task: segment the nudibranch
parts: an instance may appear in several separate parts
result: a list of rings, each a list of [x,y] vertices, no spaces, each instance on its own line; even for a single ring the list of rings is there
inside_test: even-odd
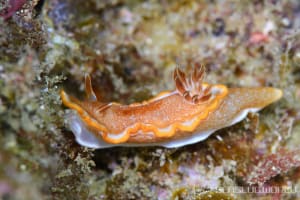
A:
[[[87,96],[87,100],[81,101],[71,96],[67,95],[65,91],[61,90],[61,98],[64,105],[75,111],[67,117],[67,123],[74,134],[78,143],[84,146],[92,148],[104,148],[116,146],[162,146],[170,148],[183,146],[201,141],[205,139],[214,132],[222,128],[230,126],[240,121],[246,117],[248,112],[255,112],[272,103],[280,99],[282,95],[282,91],[278,89],[270,87],[246,88],[228,88],[224,85],[214,84],[208,84],[203,82],[205,71],[203,67],[195,67],[190,76],[188,76],[177,67],[174,72],[174,79],[177,90],[163,92],[148,101],[127,105],[123,105],[116,103],[105,103],[98,100],[93,89],[90,76],[86,74],[85,81],[85,87]]]

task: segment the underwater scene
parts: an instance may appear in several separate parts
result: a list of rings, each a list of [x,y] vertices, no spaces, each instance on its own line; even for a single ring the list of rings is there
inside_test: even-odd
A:
[[[0,0],[0,200],[135,200],[234,200],[238,199],[281,200],[300,200],[300,0],[227,0],[87,0]]]

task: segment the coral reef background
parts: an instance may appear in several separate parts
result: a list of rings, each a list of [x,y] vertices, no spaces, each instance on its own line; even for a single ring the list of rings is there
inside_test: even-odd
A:
[[[141,1],[137,0],[50,0],[0,0],[0,199],[88,199],[92,200],[109,199],[241,199],[300,199],[300,26],[300,2],[296,0],[235,1],[183,0],[176,1],[166,0]],[[164,90],[173,89],[172,72],[177,64],[189,72],[194,64],[204,64],[207,71],[206,82],[220,83],[233,87],[271,86],[281,88],[284,92],[284,97],[258,114],[248,115],[247,119],[237,125],[219,131],[203,142],[177,149],[167,149],[155,147],[117,148],[95,150],[82,147],[77,144],[72,134],[65,126],[64,121],[67,111],[61,104],[59,92],[62,87],[74,95],[84,98],[84,73],[91,74],[97,95],[105,102],[113,101],[128,103],[145,100]],[[277,188],[276,192],[259,192],[259,190],[271,191]],[[243,189],[250,190],[244,193]]]

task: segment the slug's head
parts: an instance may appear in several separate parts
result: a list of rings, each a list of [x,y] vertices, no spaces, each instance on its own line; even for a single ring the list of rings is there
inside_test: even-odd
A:
[[[194,104],[200,104],[208,101],[216,96],[216,94],[223,93],[225,94],[221,96],[225,96],[227,92],[227,90],[226,86],[220,85],[210,85],[203,83],[204,78],[205,74],[205,69],[202,65],[200,66],[195,66],[193,71],[189,77],[185,76],[187,75],[177,67],[174,72],[174,79],[177,91],[189,102],[190,102]]]

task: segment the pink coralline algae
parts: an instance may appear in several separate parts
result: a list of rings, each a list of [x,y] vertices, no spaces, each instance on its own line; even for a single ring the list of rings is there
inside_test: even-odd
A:
[[[4,18],[4,20],[6,20],[12,16],[14,14],[20,9],[22,8],[22,7],[26,2],[26,0],[10,0],[9,3],[9,7],[4,10],[0,12],[0,16]]]
[[[299,167],[300,165],[300,149],[298,149],[293,151],[281,150],[275,154],[272,154],[264,158],[256,165],[252,168],[251,172],[247,178],[246,179],[247,183],[251,184],[249,185],[256,184],[261,185],[273,177],[280,174],[285,173],[291,169],[295,167]]]

